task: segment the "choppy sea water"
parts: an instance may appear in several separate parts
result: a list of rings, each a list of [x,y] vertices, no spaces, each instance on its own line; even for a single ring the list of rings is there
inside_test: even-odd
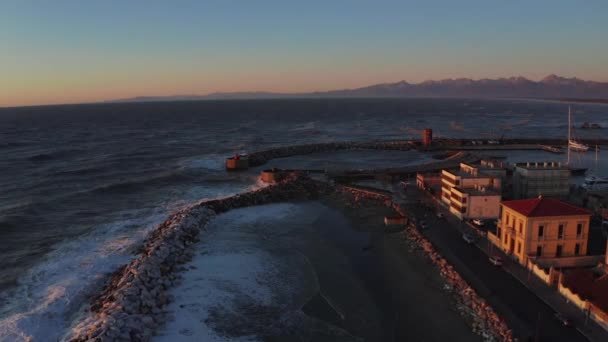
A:
[[[259,186],[256,171],[229,174],[223,170],[223,157],[236,151],[252,151],[277,145],[352,140],[392,139],[417,137],[423,127],[432,127],[436,136],[458,137],[483,136],[490,138],[509,137],[563,137],[567,129],[567,104],[554,102],[507,100],[418,99],[400,100],[327,100],[223,101],[136,104],[113,104],[12,108],[0,109],[0,293],[0,337],[10,336],[59,338],[71,323],[86,295],[95,291],[106,274],[131,258],[134,246],[171,212],[193,201],[224,196]],[[345,155],[339,158],[321,159],[326,165],[352,167],[359,166],[352,160],[363,160],[374,166],[397,166],[421,156],[373,153],[350,159]],[[577,104],[573,106],[575,122],[595,122],[608,128],[608,105]],[[585,137],[606,137],[608,129],[584,131]],[[578,158],[588,163],[593,159],[592,152]],[[290,161],[295,165],[306,164],[306,160],[295,158]]]

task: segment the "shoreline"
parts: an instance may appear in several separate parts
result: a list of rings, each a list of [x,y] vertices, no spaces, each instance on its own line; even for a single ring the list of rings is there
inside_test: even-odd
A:
[[[75,325],[67,341],[85,341],[92,338],[98,338],[104,341],[124,339],[137,340],[146,340],[152,337],[160,326],[172,318],[166,310],[166,306],[175,299],[168,295],[168,290],[177,284],[181,278],[180,273],[186,270],[182,265],[192,259],[194,255],[193,247],[199,240],[199,234],[205,230],[207,223],[217,215],[232,209],[279,202],[317,199],[332,189],[326,184],[316,182],[304,176],[294,173],[279,183],[247,193],[234,195],[223,199],[200,202],[173,215],[151,233],[145,242],[139,255],[112,275],[101,294],[93,298],[88,316]],[[489,341],[498,339],[508,342],[511,338],[510,332],[504,323],[499,322],[496,314],[461,278],[434,249],[430,243],[414,229],[407,227],[405,237],[426,254],[442,277],[453,289],[452,293],[455,299],[461,298],[462,304],[478,311],[479,317],[470,325],[474,332]],[[367,193],[360,193],[352,189],[344,190],[339,186],[335,189],[340,192],[346,191],[362,198],[375,200],[380,199],[381,204],[403,215],[408,216],[399,206],[381,196],[377,198]]]

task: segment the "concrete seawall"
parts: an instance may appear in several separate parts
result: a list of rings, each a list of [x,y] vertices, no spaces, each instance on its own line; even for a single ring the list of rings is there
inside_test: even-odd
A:
[[[74,327],[66,339],[70,341],[147,341],[153,336],[157,328],[162,326],[166,320],[172,319],[166,309],[167,305],[172,299],[166,291],[180,281],[180,272],[185,270],[181,265],[191,260],[195,253],[193,246],[199,239],[199,235],[214,216],[234,208],[238,208],[291,200],[303,200],[314,199],[327,190],[326,186],[293,172],[279,182],[262,189],[221,199],[201,202],[182,210],[171,216],[150,234],[141,248],[139,255],[128,264],[116,271],[111,277],[101,294],[93,298],[88,315]]]

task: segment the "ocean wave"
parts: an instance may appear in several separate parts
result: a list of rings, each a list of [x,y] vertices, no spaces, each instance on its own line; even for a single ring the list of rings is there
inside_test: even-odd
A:
[[[26,271],[18,280],[18,286],[0,293],[0,337],[0,341],[61,340],[69,330],[73,322],[77,322],[84,313],[90,296],[100,291],[109,274],[131,260],[136,249],[151,230],[163,221],[171,213],[191,205],[195,201],[226,197],[245,190],[254,190],[268,185],[252,178],[246,184],[238,183],[223,187],[195,186],[179,200],[174,200],[168,205],[150,211],[145,210],[117,213],[118,217],[132,217],[95,227],[90,233],[60,244],[47,254],[42,262]]]
[[[45,261],[33,267],[20,277],[16,288],[1,292],[0,301],[7,303],[0,312],[0,341],[59,340],[90,295],[100,290],[106,275],[130,260],[133,250],[144,238],[148,230],[162,221],[166,214],[160,211],[155,214],[141,215],[141,218],[115,222],[99,227],[92,233],[61,244],[45,257]]]
[[[316,131],[317,127],[318,121],[311,121],[298,125],[294,125],[288,130],[292,132],[312,131]]]
[[[164,185],[189,182],[193,181],[194,177],[183,172],[164,172],[145,177],[138,177],[116,182],[101,185],[89,190],[90,192],[107,194],[108,193],[121,193],[137,191],[145,187],[156,185]]]
[[[26,159],[33,162],[41,162],[53,160],[61,159],[74,154],[83,152],[83,149],[70,149],[66,150],[59,150],[39,153],[28,157]]]

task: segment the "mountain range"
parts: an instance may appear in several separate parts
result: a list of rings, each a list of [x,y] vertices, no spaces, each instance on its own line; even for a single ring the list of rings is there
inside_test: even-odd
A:
[[[426,81],[419,83],[409,83],[405,81],[377,84],[358,88],[305,93],[242,92],[213,93],[205,95],[144,96],[114,100],[109,102],[141,102],[166,101],[229,99],[263,99],[286,98],[324,98],[331,97],[335,98],[362,97],[454,97],[517,98],[568,99],[608,99],[608,82],[602,82],[588,81],[577,78],[567,78],[552,74],[539,81],[534,81],[520,76],[506,78],[473,80],[468,78],[433,80]]]

